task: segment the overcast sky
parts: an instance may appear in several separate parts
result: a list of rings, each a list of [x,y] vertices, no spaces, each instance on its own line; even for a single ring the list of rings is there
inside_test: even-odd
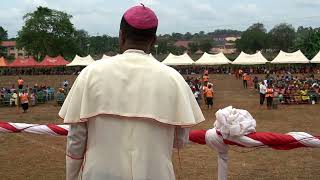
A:
[[[72,21],[77,29],[84,29],[92,35],[103,34],[107,34],[113,36],[117,36],[121,17],[125,10],[130,7],[141,2],[150,7],[155,11],[159,19],[159,27],[158,34],[177,32],[183,33],[188,32],[198,32],[202,30],[206,32],[213,31],[216,29],[226,28],[231,29],[244,30],[250,25],[256,22],[263,22],[269,30],[276,24],[283,22],[293,24],[296,28],[300,25],[318,27],[320,26],[320,0],[224,0],[143,0],[47,0],[0,0],[0,25],[7,29],[10,37],[15,37],[17,33],[21,28],[23,24],[22,16],[28,12],[35,10],[37,6],[46,6],[54,9],[61,10],[73,15]]]

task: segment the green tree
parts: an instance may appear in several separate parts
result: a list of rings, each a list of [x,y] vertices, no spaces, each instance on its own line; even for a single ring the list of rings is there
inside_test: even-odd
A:
[[[179,33],[172,33],[171,38],[172,36],[172,40],[178,41],[176,40],[182,40],[183,38],[183,34]]]
[[[94,36],[90,37],[89,47],[90,54],[100,55],[104,54],[108,52],[118,52],[119,50],[119,39],[116,37],[111,37],[107,35],[104,35],[100,36]]]
[[[256,23],[251,26],[245,31],[243,33],[240,39],[236,41],[236,48],[241,51],[249,52],[250,53],[254,53],[258,50],[260,50],[264,49],[268,47],[267,40],[267,35],[266,30],[263,24],[259,23]]]
[[[1,25],[0,28],[0,45],[2,41],[7,40],[8,36],[7,32]],[[0,57],[3,56],[7,55],[6,54],[4,51],[4,48],[0,46]]]
[[[310,59],[311,59],[319,52],[320,48],[320,28],[312,29],[314,28],[308,27],[310,28],[299,27],[297,31],[297,36],[295,40],[294,45],[295,50],[301,49],[300,50]]]
[[[0,42],[4,40],[7,40],[8,39],[8,35],[6,30],[1,26],[0,27]]]
[[[169,45],[169,41],[166,39],[159,39],[157,42],[158,48],[157,53],[160,54],[168,54],[170,52]]]
[[[77,30],[75,33],[75,42],[77,46],[77,54],[81,56],[84,56],[89,54],[90,38],[90,37],[87,31],[83,30]]]
[[[212,42],[208,39],[204,39],[205,40],[201,40],[199,43],[199,49],[204,52],[209,52],[213,46]]]
[[[272,29],[271,29],[269,33],[270,43],[271,48],[277,51],[282,50],[286,51],[287,52],[292,48],[294,44],[295,34],[295,30],[293,26],[289,24],[283,23],[278,25],[277,25]]]
[[[46,55],[54,56],[61,55],[68,58],[72,58],[76,53],[77,48],[75,40],[75,29],[73,25],[70,21],[72,16],[64,12],[59,11],[39,6],[36,11],[26,14],[23,18],[25,21],[25,23],[21,30],[18,33],[18,39],[17,41],[18,47],[23,47],[32,55],[39,59],[41,59]]]
[[[188,46],[192,54],[199,50],[199,46],[198,43],[194,42],[192,42],[188,44]]]
[[[183,39],[187,40],[191,40],[193,36],[190,32],[186,32],[188,33],[185,33]]]

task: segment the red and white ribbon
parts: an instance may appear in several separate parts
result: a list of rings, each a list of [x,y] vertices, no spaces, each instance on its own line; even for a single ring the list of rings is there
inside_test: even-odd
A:
[[[255,132],[256,122],[248,111],[234,108],[230,106],[216,111],[216,120],[214,124],[214,128],[207,130],[195,130],[190,132],[189,137],[190,141],[200,144],[205,144],[216,151],[218,154],[218,180],[227,180],[228,164],[227,166],[228,158],[228,153],[229,145],[233,145],[241,147],[252,148],[272,148],[278,150],[288,150],[303,147],[320,148],[320,136],[314,136],[304,132],[292,132],[285,134],[281,134],[269,132]]]
[[[215,128],[207,130],[195,130],[190,132],[189,137],[190,141],[200,144],[205,144],[218,152],[218,180],[227,180],[228,164],[228,155],[229,145],[235,145],[240,147],[253,148],[272,148],[278,150],[288,150],[303,147],[320,148],[320,136],[314,136],[304,132],[292,132],[285,134],[281,134],[269,132],[255,132],[256,123],[255,119],[245,110],[235,109],[230,106],[216,112],[216,121],[214,124]],[[45,134],[59,136],[66,136],[68,133],[69,125],[57,125],[51,124],[47,125],[33,124],[20,123],[0,122],[0,132],[9,133],[17,133],[24,132],[40,134]]]
[[[23,132],[39,134],[44,134],[56,136],[65,136],[68,134],[69,126],[70,125],[60,125],[50,124],[46,125],[34,124],[18,123],[4,122],[0,122],[0,133],[18,133]]]
[[[205,144],[218,152],[218,180],[227,180],[227,173],[228,149],[229,149],[228,145],[233,145],[241,147],[250,148],[270,148],[278,150],[289,150],[297,148],[305,147],[314,148],[320,148],[320,136],[314,136],[304,132],[291,132],[287,134],[281,134],[269,132],[256,132],[245,135],[244,136],[223,138],[223,137],[219,130],[214,128],[209,130],[195,130],[190,132],[189,137],[190,141],[200,144]]]

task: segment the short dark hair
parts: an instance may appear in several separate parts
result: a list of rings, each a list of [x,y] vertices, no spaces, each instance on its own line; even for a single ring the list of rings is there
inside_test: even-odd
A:
[[[123,16],[121,21],[120,28],[120,29],[125,32],[126,38],[130,40],[135,41],[141,42],[150,40],[151,39],[156,37],[156,35],[157,27],[148,29],[138,29],[133,27],[126,21],[124,17]]]

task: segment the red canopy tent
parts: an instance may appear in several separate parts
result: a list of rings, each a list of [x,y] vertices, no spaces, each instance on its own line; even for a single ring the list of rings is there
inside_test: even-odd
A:
[[[0,67],[7,67],[8,65],[8,64],[4,57],[1,57],[0,60]]]
[[[9,67],[28,67],[28,68],[37,66],[38,62],[32,57],[30,57],[25,59],[19,58],[15,59],[12,63],[7,66]]]
[[[51,67],[64,66],[70,63],[67,61],[61,56],[54,57],[46,56],[43,61],[38,64],[37,66],[40,67]]]

